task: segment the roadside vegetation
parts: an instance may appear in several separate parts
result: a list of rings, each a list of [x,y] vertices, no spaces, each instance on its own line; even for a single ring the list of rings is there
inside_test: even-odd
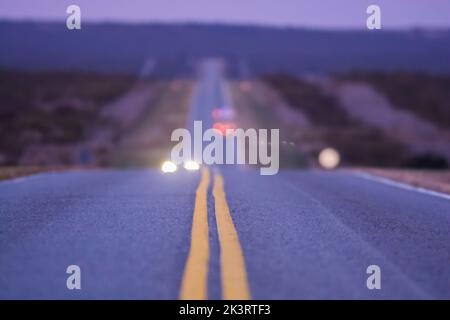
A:
[[[435,75],[423,73],[401,72],[379,72],[360,71],[334,77],[340,79],[365,82],[370,84],[386,96],[395,107],[412,112],[421,117],[431,122],[444,128],[450,129],[450,75]]]
[[[51,144],[57,146],[63,146],[80,142],[87,138],[89,131],[103,120],[100,115],[102,107],[119,96],[129,88],[134,81],[133,77],[124,75],[105,75],[77,72],[37,72],[9,71],[5,70],[0,73],[0,136],[0,165],[17,165],[26,149],[36,145]],[[59,164],[60,160],[55,159],[55,164]]]
[[[192,85],[189,80],[147,79],[138,79],[132,76],[116,74],[99,74],[76,72],[37,72],[5,71],[0,74],[0,155],[0,174],[3,178],[42,171],[57,167],[111,167],[159,166],[162,161],[167,159],[172,143],[169,137],[173,129],[186,126]]]
[[[189,113],[190,101],[192,90],[192,82],[188,80],[173,80],[171,81],[160,81],[153,85],[154,98],[146,112],[142,114],[138,122],[133,125],[133,127],[119,138],[117,145],[112,155],[112,165],[122,167],[137,167],[160,166],[162,162],[169,159],[171,149],[175,143],[171,141],[171,134],[173,130],[186,126]]]
[[[263,77],[264,81],[270,86],[282,94],[284,100],[293,108],[298,109],[305,114],[312,123],[326,127],[343,127],[355,124],[345,111],[340,108],[337,100],[333,97],[322,92],[322,90],[316,85],[309,83],[289,74],[273,74]]]
[[[310,164],[315,164],[319,152],[326,147],[332,147],[339,151],[343,165],[348,166],[358,165],[363,166],[391,167],[402,166],[409,155],[407,148],[393,137],[386,134],[380,129],[368,127],[354,120],[341,106],[337,98],[325,92],[317,85],[287,74],[276,74],[263,77],[264,83],[279,93],[281,98],[287,103],[288,107],[305,115],[309,121],[309,125],[292,129],[292,137],[297,145],[304,149]]]

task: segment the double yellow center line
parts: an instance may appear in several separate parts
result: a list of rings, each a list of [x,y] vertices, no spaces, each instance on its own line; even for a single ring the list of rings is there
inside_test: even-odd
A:
[[[220,246],[221,277],[222,287],[222,295],[224,299],[250,299],[250,295],[243,253],[239,241],[238,235],[232,219],[225,195],[223,179],[219,173],[215,173],[214,177],[213,194],[215,205],[215,214]],[[193,300],[207,299],[207,283],[209,259],[209,247],[207,205],[207,194],[210,178],[209,169],[203,168],[201,180],[196,192],[196,195],[191,236],[190,249],[183,276],[180,295],[180,299]]]
[[[190,249],[184,272],[181,289],[180,299],[193,300],[202,300],[207,298],[207,280],[209,256],[208,226],[207,213],[207,193],[209,182],[209,169],[202,169],[202,175],[200,183],[197,189],[195,202],[191,235],[191,240]]]

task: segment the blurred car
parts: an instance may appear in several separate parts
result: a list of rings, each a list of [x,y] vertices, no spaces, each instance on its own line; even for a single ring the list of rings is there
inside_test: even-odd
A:
[[[234,117],[235,113],[233,109],[231,107],[227,106],[225,107],[212,109],[212,117],[214,120],[221,121],[231,121]]]
[[[214,129],[220,133],[220,134],[225,136],[226,135],[230,133],[233,133],[236,128],[236,124],[233,122],[215,122],[213,125],[213,129]]]

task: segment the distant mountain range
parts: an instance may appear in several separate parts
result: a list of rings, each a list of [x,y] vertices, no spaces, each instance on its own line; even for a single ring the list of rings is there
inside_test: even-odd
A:
[[[68,31],[64,22],[22,22],[0,21],[0,67],[5,68],[36,69],[77,69],[106,72],[138,72],[146,62],[154,60],[155,64],[154,73],[162,75],[190,74],[195,61],[204,57],[219,56],[228,60],[231,75],[244,76],[281,71],[293,73],[316,73],[343,72],[356,69],[385,70],[399,69],[406,70],[419,70],[434,73],[450,73],[450,30],[431,31],[427,30],[393,31],[325,31],[268,27],[190,24],[124,24],[114,23],[82,24],[82,30]]]

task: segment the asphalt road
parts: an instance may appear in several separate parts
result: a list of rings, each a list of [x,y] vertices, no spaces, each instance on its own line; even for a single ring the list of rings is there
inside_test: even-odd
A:
[[[228,185],[227,192],[229,203],[245,254],[252,296],[257,299],[280,298],[284,299],[301,298],[361,298],[365,299],[380,298],[450,298],[450,201],[448,200],[363,179],[350,173],[338,172],[282,171],[277,176],[263,177],[253,171],[226,170],[223,176]],[[366,284],[366,267],[373,264],[380,266],[382,275],[381,290],[368,290]]]
[[[177,298],[184,264],[188,249],[190,227],[197,180],[197,174],[164,175],[156,171],[99,171],[40,174],[12,182],[0,182],[0,298],[7,298]],[[81,267],[82,289],[69,291],[66,287],[66,267],[75,264]]]
[[[272,176],[261,176],[258,170],[245,167],[222,166],[195,172],[178,171],[172,174],[164,174],[157,170],[96,170],[41,174],[0,183],[0,298],[59,298],[64,299],[97,298],[131,299],[223,298],[284,299],[341,298],[349,299],[450,298],[450,200],[365,179],[345,171],[330,172],[291,170]],[[194,100],[193,118],[206,119],[210,109],[224,103],[217,92],[216,75],[207,72],[210,81],[200,81]],[[81,270],[81,290],[68,290],[66,286],[66,267],[77,264]],[[369,290],[366,285],[368,265],[378,265],[381,269],[381,290]]]

